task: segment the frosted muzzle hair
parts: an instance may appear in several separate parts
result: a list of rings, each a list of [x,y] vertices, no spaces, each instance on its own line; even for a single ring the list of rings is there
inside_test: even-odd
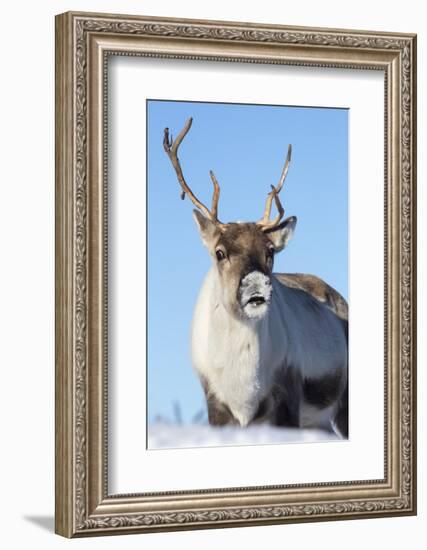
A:
[[[266,275],[259,271],[252,271],[243,278],[239,287],[239,300],[241,308],[249,318],[254,319],[263,317],[267,311],[272,293],[272,284],[270,278]]]

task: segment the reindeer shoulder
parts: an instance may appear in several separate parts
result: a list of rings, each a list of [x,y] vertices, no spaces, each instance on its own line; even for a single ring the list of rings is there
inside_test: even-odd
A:
[[[274,273],[275,277],[286,287],[298,289],[309,294],[319,302],[325,305],[334,312],[337,316],[348,322],[348,305],[345,299],[333,288],[320,278],[316,276],[307,274],[295,273],[283,274],[285,273]]]

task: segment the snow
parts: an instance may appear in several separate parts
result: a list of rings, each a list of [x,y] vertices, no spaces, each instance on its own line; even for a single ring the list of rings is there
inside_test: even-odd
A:
[[[335,441],[340,438],[333,433],[322,430],[274,427],[265,424],[253,425],[243,428],[232,426],[216,427],[200,424],[181,425],[157,422],[149,425],[148,434],[148,449],[169,449],[199,447],[258,445],[290,443],[302,443],[324,441]]]

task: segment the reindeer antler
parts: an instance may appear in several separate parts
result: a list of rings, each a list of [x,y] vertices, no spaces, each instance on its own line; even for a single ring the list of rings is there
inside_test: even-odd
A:
[[[279,198],[279,194],[282,188],[287,175],[291,158],[292,146],[289,144],[285,164],[279,181],[276,187],[271,184],[271,192],[268,194],[263,217],[257,224],[264,231],[274,228],[279,224],[284,214],[284,210]],[[270,218],[271,210],[273,199],[274,199],[278,212],[277,216],[272,221]]]
[[[186,122],[182,130],[174,140],[169,135],[169,128],[164,128],[164,136],[163,143],[164,149],[168,156],[175,170],[177,177],[182,189],[181,198],[184,199],[186,193],[195,206],[200,210],[212,221],[220,227],[223,227],[227,224],[222,224],[218,219],[217,215],[218,211],[218,205],[220,193],[220,187],[214,173],[210,170],[210,175],[214,188],[211,211],[194,195],[191,189],[187,184],[184,177],[178,156],[178,149],[181,143],[187,134],[192,124],[193,119],[190,117]]]
[[[164,133],[163,146],[175,170],[177,177],[182,189],[181,198],[184,200],[186,193],[195,206],[204,213],[206,217],[215,223],[219,228],[223,229],[227,224],[221,223],[218,219],[218,205],[220,193],[220,187],[214,173],[210,170],[210,175],[214,189],[212,200],[212,205],[210,210],[194,195],[191,189],[187,184],[184,177],[178,156],[178,150],[181,143],[187,134],[191,127],[193,119],[190,117],[174,141],[169,134],[169,128],[164,128]],[[289,144],[285,164],[277,186],[271,185],[271,191],[267,197],[263,218],[256,223],[264,232],[277,226],[280,222],[284,214],[284,210],[279,199],[279,194],[282,188],[287,175],[291,158],[292,146]],[[273,199],[274,199],[278,212],[277,216],[271,221],[270,217]]]

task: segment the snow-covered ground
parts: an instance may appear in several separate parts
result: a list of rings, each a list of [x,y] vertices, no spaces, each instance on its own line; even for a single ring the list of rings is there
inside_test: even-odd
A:
[[[325,441],[335,441],[339,438],[333,433],[321,430],[286,428],[280,428],[267,425],[254,425],[244,428],[232,426],[216,427],[200,424],[182,425],[163,423],[153,423],[148,425],[148,449],[154,449],[229,446],[310,442]]]

